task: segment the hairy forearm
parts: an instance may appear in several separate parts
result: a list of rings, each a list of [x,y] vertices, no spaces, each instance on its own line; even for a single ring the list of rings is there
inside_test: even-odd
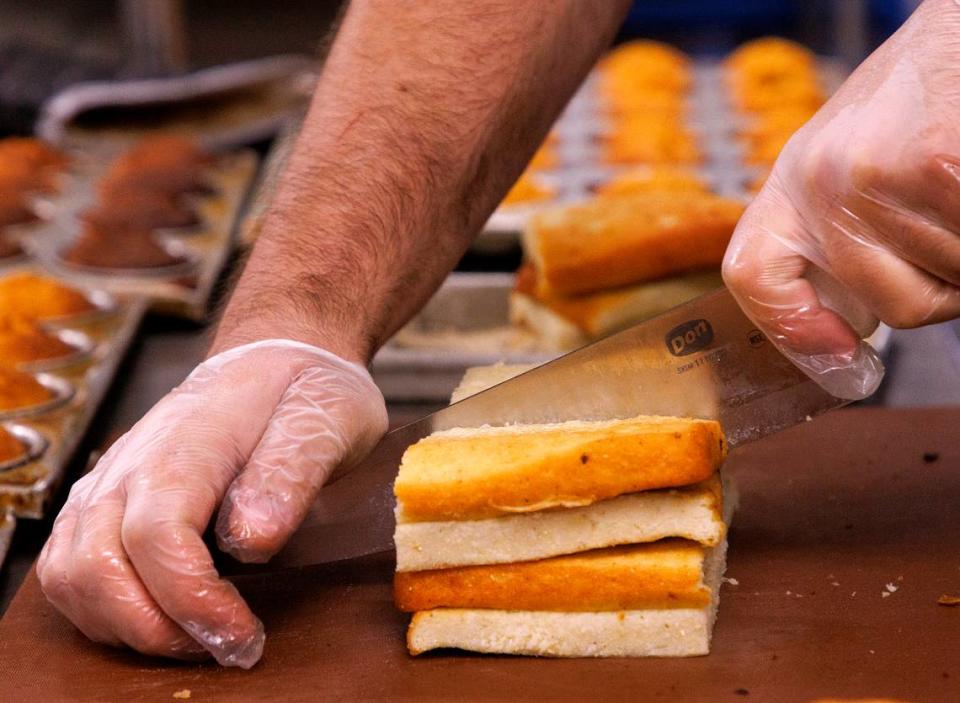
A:
[[[615,32],[628,3],[623,0],[589,2],[585,0],[445,0],[397,2],[353,0],[331,50],[306,119],[254,249],[221,321],[213,352],[265,337],[288,337],[322,346],[350,359],[364,361],[419,308],[455,264],[546,133],[558,113]]]

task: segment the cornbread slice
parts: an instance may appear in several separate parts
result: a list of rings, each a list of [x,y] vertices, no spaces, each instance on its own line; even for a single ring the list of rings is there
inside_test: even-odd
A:
[[[440,608],[414,613],[407,635],[408,650],[415,655],[437,648],[457,648],[477,652],[561,657],[598,657],[695,656],[708,654],[717,607],[721,579],[725,566],[726,543],[722,542],[705,557],[702,585],[709,593],[709,603],[696,607],[658,607],[597,612],[568,612],[467,608]],[[602,583],[603,576],[595,582]]]
[[[667,311],[700,295],[722,287],[722,279],[718,271],[700,271],[633,286],[575,296],[540,296],[537,291],[536,272],[527,264],[518,273],[516,287],[510,298],[510,318],[512,323],[530,330],[549,348],[558,350],[571,349],[593,340],[616,332]]]
[[[407,613],[443,607],[553,611],[604,611],[639,609],[651,607],[700,607],[710,602],[710,590],[703,582],[705,547],[694,542],[678,539],[665,539],[654,543],[613,547],[534,561],[492,565],[481,565],[415,572],[398,572],[395,576],[394,591],[396,606]]]
[[[718,422],[708,420],[639,416],[631,419],[594,422],[575,421],[553,424],[455,429],[436,433],[411,446],[404,454],[394,488],[399,522],[473,520],[558,507],[579,507],[627,493],[694,484],[707,479],[717,471],[728,449]]]
[[[578,508],[544,511],[479,520],[463,521],[398,523],[394,536],[398,571],[418,571],[481,564],[499,564],[528,561],[617,545],[647,543],[669,537],[680,537],[714,547],[727,532],[722,513],[724,503],[730,500],[730,487],[722,486],[718,475],[696,485],[625,495]]]
[[[740,202],[705,193],[659,191],[596,199],[575,205],[548,209],[532,218],[524,233],[524,252],[537,271],[537,292],[542,297],[580,294],[647,281],[679,273],[707,268],[719,268],[728,242],[745,206]]]

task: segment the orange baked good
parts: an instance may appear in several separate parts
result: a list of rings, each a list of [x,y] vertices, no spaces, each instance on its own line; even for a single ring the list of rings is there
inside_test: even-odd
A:
[[[31,375],[6,367],[0,366],[0,412],[12,411],[41,404],[51,400],[54,396],[53,392],[41,384]]]
[[[652,280],[684,272],[719,267],[729,240],[745,206],[741,202],[705,193],[654,191],[623,196],[598,198],[571,206],[548,209],[532,217],[524,233],[524,252],[537,271],[537,290],[541,296],[581,294]]]
[[[22,191],[12,188],[0,186],[0,227],[32,223],[38,221],[38,217],[34,210],[28,205],[25,195]]]
[[[468,566],[434,570],[397,572],[394,578],[395,603],[401,611],[413,612],[442,607],[532,611],[594,612],[656,608],[699,608],[710,603],[711,593],[703,580],[705,548],[701,545],[684,539],[665,539],[653,543],[606,548],[532,561],[501,564]]]
[[[657,116],[642,116],[616,121],[611,131],[602,138],[603,156],[608,163],[620,163],[625,164],[642,163],[658,165],[663,164],[693,164],[701,161],[702,155],[693,134],[682,125],[673,120],[662,119]]]
[[[735,103],[742,111],[753,112],[761,112],[789,107],[794,109],[814,111],[820,108],[826,100],[826,95],[818,79],[814,76],[798,76],[783,79],[774,83],[765,84],[733,83],[732,88]]]
[[[737,78],[757,82],[768,82],[787,76],[814,72],[816,68],[815,55],[808,49],[797,42],[777,37],[765,37],[746,42],[729,54],[724,63],[728,74]]]
[[[27,137],[11,137],[0,140],[0,161],[15,161],[39,168],[46,167],[59,169],[67,165],[68,157],[64,153],[39,139]]]
[[[129,226],[108,224],[90,219],[83,224],[81,232],[70,246],[60,254],[63,260],[73,265],[111,269],[146,269],[172,266],[184,263],[186,258],[171,253],[160,243],[150,230]]]
[[[654,166],[650,167],[638,167],[627,170],[613,176],[609,180],[594,189],[598,196],[616,196],[637,193],[655,191],[708,192],[709,188],[703,178],[695,172],[689,169],[666,166]]]
[[[85,214],[106,225],[144,229],[180,228],[196,226],[201,222],[196,211],[184,202],[182,198],[162,191],[114,189],[101,193],[97,206]]]
[[[0,160],[0,191],[12,191],[21,193],[32,192],[52,192],[56,190],[55,173],[47,169],[37,168],[25,163]]]
[[[558,507],[582,506],[631,492],[692,484],[705,480],[716,472],[726,455],[726,444],[719,425],[715,421],[641,417],[605,422],[599,432],[596,423],[584,422],[480,428],[433,433],[406,450],[393,488],[405,522],[473,520]]]
[[[71,355],[77,350],[59,338],[43,330],[33,320],[13,314],[0,315],[0,365],[13,366],[24,363],[53,360]]]
[[[83,293],[53,279],[30,273],[19,273],[0,277],[0,314],[14,314],[32,319],[42,319],[82,314],[94,311],[96,307]]]
[[[0,425],[0,464],[2,464],[20,459],[26,455],[27,451],[26,447],[13,435],[5,428]]]
[[[158,135],[142,140],[114,161],[103,178],[99,187],[102,196],[113,191],[143,190],[158,191],[172,195],[209,192],[211,188],[205,171],[212,163],[212,156],[193,140],[175,135]]]
[[[651,40],[636,40],[619,45],[609,52],[597,65],[602,91],[610,95],[625,92],[643,91],[654,92],[681,93],[688,90],[692,82],[691,61],[684,53],[667,44]]]

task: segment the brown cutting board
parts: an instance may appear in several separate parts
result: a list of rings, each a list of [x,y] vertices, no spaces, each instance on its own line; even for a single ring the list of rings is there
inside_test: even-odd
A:
[[[727,465],[740,485],[741,503],[732,528],[728,575],[737,582],[724,585],[711,656],[668,660],[551,660],[446,653],[410,658],[403,646],[405,618],[391,608],[389,558],[240,579],[240,586],[265,621],[269,636],[263,661],[251,672],[162,662],[86,643],[43,599],[34,576],[26,582],[0,625],[0,701],[172,701],[174,692],[190,691],[190,701],[440,700],[765,701],[790,703],[825,696],[885,696],[914,701],[960,701],[960,608],[937,605],[941,594],[960,595],[960,410],[844,410],[738,450]]]

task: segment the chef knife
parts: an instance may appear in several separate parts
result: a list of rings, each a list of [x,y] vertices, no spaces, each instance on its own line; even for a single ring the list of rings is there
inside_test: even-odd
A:
[[[732,448],[851,402],[829,394],[782,356],[740,309],[728,291],[722,288],[617,334],[584,347],[385,435],[370,455],[327,483],[301,528],[269,565],[271,569],[331,562],[390,550],[395,523],[392,486],[402,455],[410,445],[436,431],[450,428],[626,418],[644,414],[694,417],[719,420]]]

